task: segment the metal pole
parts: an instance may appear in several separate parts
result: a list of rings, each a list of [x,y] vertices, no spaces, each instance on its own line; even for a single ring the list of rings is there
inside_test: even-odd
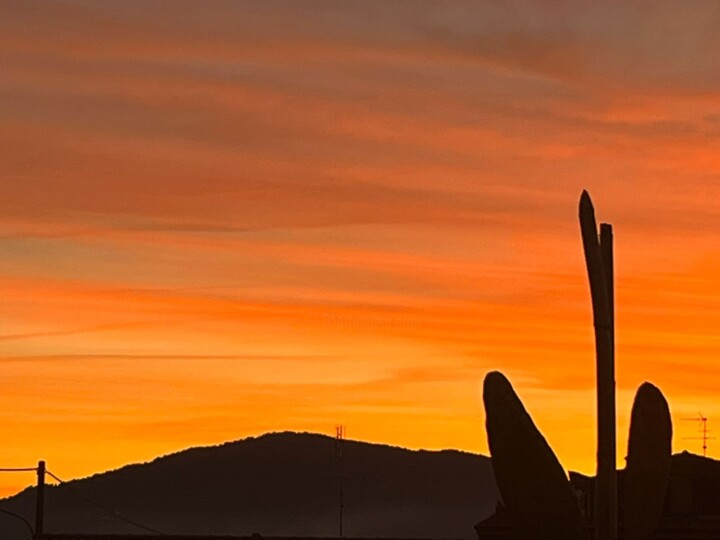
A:
[[[36,511],[35,536],[36,539],[40,539],[44,533],[44,503],[45,481],[46,463],[42,460],[38,462],[37,473]]]

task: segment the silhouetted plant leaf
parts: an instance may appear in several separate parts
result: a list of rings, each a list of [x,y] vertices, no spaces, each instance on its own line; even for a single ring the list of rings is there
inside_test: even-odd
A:
[[[506,377],[498,372],[490,372],[485,377],[483,395],[486,413],[486,426],[493,467],[497,484],[508,512],[521,530],[522,537],[540,540],[578,540],[586,537],[578,502],[564,470],[550,447],[531,419]]]
[[[660,390],[652,384],[646,382],[640,386],[636,394],[632,409],[624,490],[624,535],[626,540],[645,540],[658,525],[661,517],[669,479],[671,456],[672,424],[668,404]]]

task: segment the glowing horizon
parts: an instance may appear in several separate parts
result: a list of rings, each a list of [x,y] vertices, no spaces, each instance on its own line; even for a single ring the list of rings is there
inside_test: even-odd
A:
[[[719,11],[711,3],[686,7],[659,1],[650,13],[639,4],[552,7],[536,3],[334,4],[181,2],[172,13],[154,4],[123,2],[19,3],[2,6],[0,21],[0,363],[4,383],[0,398],[0,467],[31,466],[41,458],[60,477],[83,476],[187,448],[288,429],[332,434],[335,424],[347,425],[351,438],[415,448],[454,448],[487,454],[480,389],[486,371],[503,370],[566,468],[592,474],[595,460],[594,348],[590,303],[577,218],[577,197],[588,188],[600,219],[614,226],[616,273],[618,464],[622,465],[634,390],[646,379],[663,389],[674,420],[674,450],[701,451],[692,417],[703,411],[712,426],[720,414],[717,398],[720,307],[718,220],[720,209]],[[0,495],[14,493],[34,480],[2,474]],[[707,455],[720,457],[712,442]]]

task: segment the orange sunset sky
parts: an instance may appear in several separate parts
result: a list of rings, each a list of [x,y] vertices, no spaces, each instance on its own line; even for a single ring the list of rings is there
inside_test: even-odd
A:
[[[78,477],[196,445],[215,444],[275,430],[308,430],[334,435],[334,424],[345,423],[350,438],[421,448],[455,448],[487,453],[480,383],[488,369],[506,372],[565,467],[593,473],[595,450],[594,354],[590,304],[577,218],[580,190],[589,188],[599,217],[616,228],[618,463],[623,464],[631,399],[643,380],[655,382],[668,397],[675,425],[674,450],[701,451],[696,422],[682,420],[703,411],[711,429],[720,423],[720,8],[717,2],[566,3],[562,2],[423,2],[7,1],[0,7],[0,467],[31,466],[40,458],[60,477]],[[28,475],[0,474],[0,495],[10,494],[35,481]],[[720,442],[710,441],[709,455],[720,458]]]

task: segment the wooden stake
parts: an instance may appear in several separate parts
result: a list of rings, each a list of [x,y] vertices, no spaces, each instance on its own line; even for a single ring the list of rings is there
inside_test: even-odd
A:
[[[39,461],[37,469],[37,480],[36,503],[36,508],[35,539],[41,539],[44,533],[44,506],[45,476],[46,466],[45,461]]]

